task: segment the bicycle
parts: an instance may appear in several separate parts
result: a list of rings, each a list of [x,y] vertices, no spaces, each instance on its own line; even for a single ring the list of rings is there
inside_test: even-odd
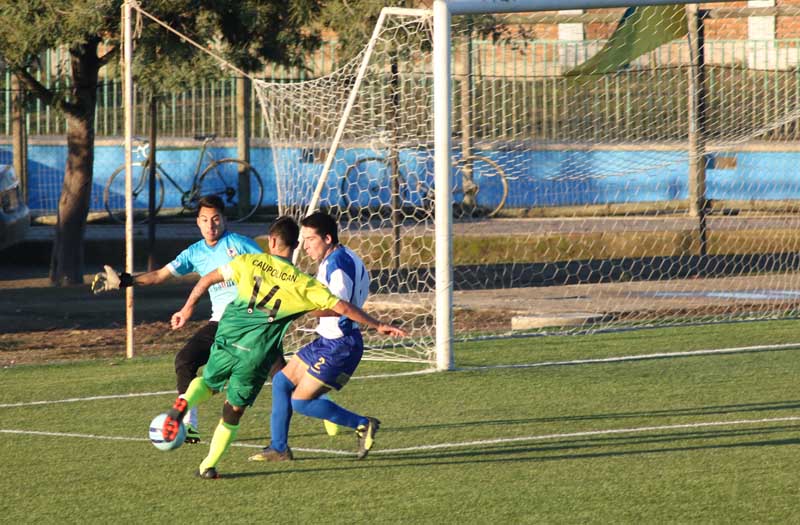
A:
[[[244,221],[253,215],[260,205],[263,194],[263,183],[255,168],[247,162],[234,158],[215,159],[207,147],[215,140],[216,135],[197,135],[194,139],[202,142],[190,187],[185,190],[157,161],[156,165],[155,196],[155,215],[159,213],[165,201],[165,179],[180,193],[181,212],[195,212],[200,198],[211,195],[218,195],[225,202],[225,218],[234,222]],[[134,223],[146,222],[149,199],[149,141],[139,139],[135,152],[145,160],[133,163],[133,173],[132,190],[134,202]],[[111,219],[116,222],[125,222],[125,166],[121,165],[113,172],[105,186],[103,196],[104,205]],[[240,202],[240,180],[249,185],[249,201]],[[208,162],[203,169],[204,161]]]
[[[398,163],[397,174],[399,202],[392,203],[392,171],[387,156],[362,157],[346,169],[339,188],[340,192],[341,209],[352,215],[358,215],[365,211],[371,212],[383,212],[395,208],[413,213],[422,210],[429,218],[434,210],[435,194],[432,178],[432,160],[426,152],[420,160],[420,154],[408,156]],[[470,216],[495,217],[504,206],[508,196],[508,178],[501,166],[490,158],[480,155],[470,155],[457,160],[452,167],[456,170],[455,184],[453,190],[454,210],[457,216]]]

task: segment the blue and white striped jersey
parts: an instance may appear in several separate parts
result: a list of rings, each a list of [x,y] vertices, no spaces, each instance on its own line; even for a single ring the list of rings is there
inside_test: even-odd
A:
[[[349,302],[359,307],[363,306],[369,293],[370,277],[369,272],[362,261],[352,250],[340,245],[321,262],[316,277],[320,281],[336,296]],[[348,335],[358,328],[358,324],[343,316],[338,317],[321,317],[316,329],[317,333],[324,338],[333,339]]]
[[[180,276],[195,272],[203,276],[230,262],[234,257],[249,253],[262,253],[261,248],[250,238],[239,234],[226,231],[213,247],[209,246],[203,238],[181,252],[168,266],[173,275]],[[236,285],[231,279],[212,285],[208,290],[211,302],[212,310],[211,321],[219,321],[226,307],[237,295]]]

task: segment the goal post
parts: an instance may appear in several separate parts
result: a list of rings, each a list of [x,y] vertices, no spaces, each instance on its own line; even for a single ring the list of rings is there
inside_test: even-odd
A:
[[[798,43],[777,41],[767,45],[747,39],[747,9],[684,11],[682,37],[662,42],[617,67],[571,75],[612,41],[623,10],[605,11],[620,2],[435,1],[430,9],[385,14],[363,53],[324,77],[297,83],[257,83],[284,212],[301,217],[310,209],[323,208],[338,217],[345,241],[363,256],[375,279],[371,302],[410,327],[414,340],[387,344],[368,340],[368,357],[427,362],[443,371],[454,368],[453,342],[474,338],[686,325],[699,323],[794,318],[798,310],[798,217],[800,186],[794,175],[800,135],[800,55]],[[460,22],[463,15],[490,15],[493,23],[510,28],[501,40],[480,39]],[[743,30],[740,46],[722,38]],[[638,7],[672,3],[640,2]],[[705,23],[705,40],[698,38]]]
[[[453,289],[452,260],[452,190],[453,184],[451,174],[451,100],[452,89],[451,78],[451,17],[448,2],[436,0],[433,6],[434,29],[433,34],[433,65],[434,79],[433,83],[434,143],[434,176],[436,187],[446,190],[436,192],[435,208],[436,270],[436,342],[436,365],[438,370],[451,370],[454,366],[452,327]]]
[[[452,78],[451,66],[452,60],[451,19],[452,15],[491,14],[533,12],[556,10],[582,9],[675,4],[675,0],[648,0],[635,2],[614,0],[433,0],[434,31],[433,40],[434,141],[435,145],[434,161],[436,186],[448,190],[437,193],[436,208],[436,327],[436,365],[439,370],[450,370],[454,367],[452,328],[452,231],[450,210],[452,206],[451,145],[452,128],[451,124]]]

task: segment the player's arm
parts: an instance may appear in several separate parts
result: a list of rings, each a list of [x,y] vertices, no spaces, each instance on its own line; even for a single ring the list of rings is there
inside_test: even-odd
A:
[[[358,323],[375,329],[382,334],[396,337],[400,337],[408,335],[406,331],[400,328],[382,322],[366,313],[360,308],[344,300],[339,300],[331,310],[337,314],[344,316]]]
[[[203,276],[195,285],[181,310],[173,314],[171,321],[171,325],[172,329],[178,329],[185,325],[187,321],[191,318],[194,308],[199,300],[207,291],[212,285],[224,281],[224,279],[220,271],[217,269]]]
[[[327,309],[329,310],[315,310],[307,313],[309,316],[316,317],[340,317],[334,310]]]
[[[156,270],[139,275],[133,276],[134,284],[140,286],[145,286],[161,284],[174,276],[168,265]]]
[[[104,264],[104,271],[96,274],[93,280],[91,288],[95,294],[127,287],[135,285],[142,286],[148,286],[162,283],[170,278],[172,273],[167,265],[157,270],[134,276],[125,272],[119,274],[110,266]]]

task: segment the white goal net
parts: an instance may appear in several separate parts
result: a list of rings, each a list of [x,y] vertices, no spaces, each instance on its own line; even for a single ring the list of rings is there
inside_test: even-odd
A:
[[[754,39],[749,22],[755,15],[746,9],[696,10],[631,10],[622,23],[623,9],[525,15],[453,17],[451,99],[452,123],[454,339],[525,332],[564,332],[795,317],[800,296],[797,268],[800,184],[797,175],[800,104],[799,46],[774,28],[770,40]],[[298,83],[257,83],[256,88],[268,127],[281,211],[301,217],[312,207],[334,212],[341,221],[343,242],[360,254],[374,274],[371,306],[404,321],[415,340],[391,345],[368,341],[372,357],[432,361],[434,332],[433,87],[431,17],[428,11],[404,11],[386,16],[363,53],[324,78]],[[675,31],[664,43],[652,44],[667,26]],[[614,31],[636,44],[635,57]]]

